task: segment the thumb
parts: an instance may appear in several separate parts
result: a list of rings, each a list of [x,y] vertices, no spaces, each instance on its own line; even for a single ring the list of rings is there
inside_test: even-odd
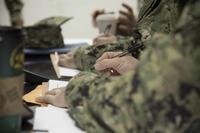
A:
[[[94,65],[96,70],[99,71],[100,71],[110,68],[116,69],[120,64],[118,63],[120,63],[119,58],[115,58],[111,59],[105,59],[101,61],[95,63],[97,64]]]
[[[42,96],[36,97],[35,101],[41,103],[52,104],[54,96],[50,95],[46,95]]]

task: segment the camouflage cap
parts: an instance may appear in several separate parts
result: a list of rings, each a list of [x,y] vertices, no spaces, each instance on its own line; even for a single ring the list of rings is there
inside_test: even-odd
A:
[[[60,26],[71,19],[73,18],[71,17],[63,17],[59,16],[57,17],[50,17],[42,20],[38,22],[32,26],[27,27],[23,30],[25,30],[25,47],[28,48],[42,49],[49,48],[59,48],[64,47],[64,43],[63,38],[61,31],[61,27]]]
[[[35,26],[42,25],[51,25],[54,26],[52,25],[59,26],[60,26],[66,22],[72,19],[72,17],[67,17],[57,16],[55,17],[50,17],[42,20],[36,23]]]

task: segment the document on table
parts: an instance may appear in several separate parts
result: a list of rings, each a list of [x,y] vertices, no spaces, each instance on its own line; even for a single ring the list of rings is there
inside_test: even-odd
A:
[[[42,107],[36,108],[35,116],[34,125],[33,129],[36,130],[47,130],[48,132],[49,133],[85,133],[84,131],[80,129],[75,125],[75,121],[71,118],[67,112],[67,109],[58,108],[53,106],[49,106],[51,107]],[[35,132],[38,133],[40,132]]]
[[[39,130],[48,131],[48,133],[86,133],[75,125],[75,121],[71,118],[67,112],[67,109],[61,108],[56,107],[51,105],[48,105],[48,107],[40,107],[36,108],[34,120],[34,123],[33,130]],[[64,81],[53,80],[49,80],[49,90],[60,87],[64,87],[67,86],[68,82]],[[37,133],[42,133],[40,132],[34,132]]]
[[[66,87],[68,83],[68,81],[52,80],[49,80],[48,85],[48,90],[51,90],[57,88]]]
[[[78,74],[79,72],[80,74],[80,71],[76,69],[72,69],[63,67],[59,67],[59,69],[61,77],[66,77],[64,76],[68,77],[72,77]]]

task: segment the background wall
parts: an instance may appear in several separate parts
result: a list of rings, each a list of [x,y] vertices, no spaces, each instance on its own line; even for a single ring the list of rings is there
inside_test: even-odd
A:
[[[65,38],[91,38],[96,37],[98,33],[97,29],[93,28],[92,25],[91,20],[91,16],[92,12],[96,9],[103,9],[103,8],[108,11],[116,11],[116,13],[119,9],[123,9],[120,4],[123,2],[127,3],[132,6],[136,14],[137,14],[137,0],[24,0],[22,1],[26,4],[25,5],[23,13],[25,21],[25,25],[29,25],[33,24],[39,20],[48,17],[57,15],[72,16],[74,17],[74,19],[62,26],[63,30],[63,34]],[[0,25],[8,25],[9,21],[8,14],[5,7],[4,6],[4,0],[0,0]]]

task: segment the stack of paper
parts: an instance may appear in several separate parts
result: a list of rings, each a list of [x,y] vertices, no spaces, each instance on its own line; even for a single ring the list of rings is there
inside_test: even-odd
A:
[[[48,90],[51,90],[57,88],[66,87],[68,83],[68,81],[52,80],[49,80],[48,85]]]

